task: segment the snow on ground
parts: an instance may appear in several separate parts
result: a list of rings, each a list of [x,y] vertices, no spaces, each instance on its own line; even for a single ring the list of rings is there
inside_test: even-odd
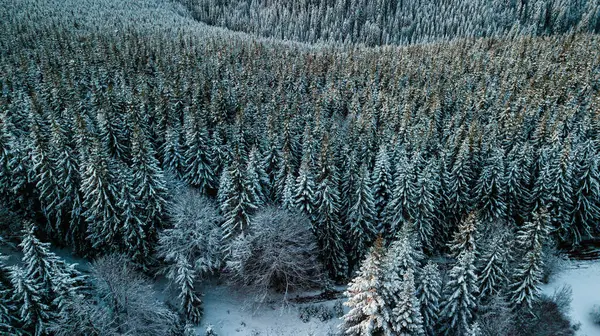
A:
[[[338,326],[341,320],[335,316],[329,320],[322,323],[317,317],[311,317],[310,321],[306,323],[300,319],[299,308],[310,304],[290,304],[283,308],[280,301],[274,301],[270,303],[266,303],[257,308],[238,295],[226,286],[211,285],[204,288],[204,315],[198,329],[198,335],[204,335],[207,326],[212,325],[215,332],[220,336],[285,336],[289,335],[300,336],[318,336],[339,335]],[[331,309],[335,303],[335,299],[331,301],[314,303],[313,305],[324,305]],[[304,293],[301,295],[308,295],[314,293]]]
[[[570,312],[570,316],[573,323],[581,323],[581,327],[577,333],[578,336],[595,336],[600,335],[600,325],[595,324],[592,320],[589,313],[594,305],[600,305],[600,261],[571,261],[565,264],[567,267],[554,276],[549,284],[543,286],[542,290],[544,294],[551,295],[558,289],[565,285],[571,286],[573,295]]]

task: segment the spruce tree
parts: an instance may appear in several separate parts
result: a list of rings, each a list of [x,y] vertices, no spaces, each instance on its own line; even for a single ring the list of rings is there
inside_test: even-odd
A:
[[[187,261],[180,257],[177,262],[177,275],[175,280],[180,290],[179,299],[180,297],[183,312],[187,322],[194,324],[200,323],[199,322],[203,312],[201,306],[202,302],[199,296],[194,292],[195,273],[193,267]]]
[[[45,335],[48,322],[52,320],[52,315],[50,307],[44,301],[41,294],[42,289],[34,283],[34,281],[27,276],[26,272],[14,265],[11,269],[11,281],[13,289],[13,294],[10,300],[15,303],[18,307],[17,315],[19,319],[20,327],[29,333],[35,336]]]
[[[334,165],[323,169],[321,181],[317,187],[316,200],[317,207],[313,227],[313,231],[318,242],[323,262],[331,278],[336,279],[341,279],[347,276],[347,260],[344,249],[342,235],[342,229],[340,219],[340,205],[339,186]]]
[[[267,189],[269,181],[268,177],[262,165],[262,158],[258,149],[255,146],[250,152],[245,173],[247,186],[246,187],[251,195],[252,199],[256,201],[257,206],[262,206],[266,204],[268,199],[268,189]]]
[[[186,108],[185,119],[185,142],[186,150],[184,155],[185,159],[185,168],[184,179],[188,184],[197,188],[203,191],[214,188],[216,183],[216,179],[212,162],[212,150],[209,137],[205,126],[202,122],[200,117],[193,114],[190,110]]]
[[[316,206],[316,191],[314,175],[312,171],[312,167],[310,164],[310,158],[307,154],[303,159],[299,170],[293,192],[293,202],[295,207],[299,210],[303,212],[312,219],[314,217]]]
[[[350,242],[352,254],[350,259],[355,263],[361,259],[376,235],[374,205],[370,176],[366,164],[363,164],[361,171],[361,176],[357,186],[355,195],[353,198],[354,204],[351,206],[348,219],[350,228]]]
[[[517,308],[531,309],[534,302],[539,297],[540,287],[542,283],[543,273],[543,247],[549,233],[548,220],[548,216],[544,208],[541,208],[534,213],[532,221],[525,223],[517,235],[517,243],[523,254],[521,261],[519,262],[512,275],[511,290],[511,301]]]
[[[387,222],[389,223],[389,231],[393,232],[397,231],[405,221],[410,220],[411,216],[411,207],[412,203],[417,197],[415,196],[417,192],[416,176],[414,174],[414,167],[409,161],[405,153],[402,151],[397,154],[396,170],[394,178],[394,183],[390,201],[386,212],[388,216]]]
[[[391,167],[388,154],[384,145],[381,145],[375,163],[372,180],[373,182],[373,191],[376,216],[376,229],[382,234],[386,228],[390,229],[387,223],[388,217],[386,211],[388,203],[391,197],[392,182]]]
[[[499,148],[494,147],[490,152],[486,159],[480,176],[476,183],[474,191],[479,202],[481,220],[487,223],[497,219],[505,218],[507,212],[506,197],[506,188],[504,158],[505,153]]]
[[[500,235],[492,238],[491,239],[488,244],[484,245],[480,259],[481,266],[478,272],[479,276],[479,298],[480,302],[484,302],[498,294],[504,289],[508,282],[506,271],[508,260],[508,250],[506,247],[507,240],[506,235],[501,233]]]
[[[222,179],[224,190],[219,191],[219,197],[221,202],[220,207],[224,220],[223,224],[224,239],[228,240],[240,234],[245,234],[249,227],[252,213],[258,208],[257,201],[249,188],[249,184],[247,181],[241,160],[239,146],[237,153],[230,164],[227,168],[227,173]]]
[[[423,319],[423,324],[426,335],[431,336],[437,335],[437,327],[439,318],[442,282],[438,265],[430,261],[422,269],[417,288],[417,296],[421,305],[421,312]]]
[[[164,174],[155,155],[153,147],[142,128],[137,125],[133,127],[131,142],[131,156],[132,160],[131,171],[131,192],[135,201],[142,205],[138,209],[140,213],[136,214],[149,231],[147,237],[151,241],[155,238],[156,232],[161,226],[166,206],[167,190]]]
[[[474,251],[466,250],[459,255],[456,263],[450,271],[448,283],[445,287],[444,294],[440,315],[442,322],[443,330],[445,335],[461,335],[466,334],[475,318],[475,314],[477,306],[476,296],[477,292],[477,276],[475,272],[474,259]]]
[[[396,335],[401,336],[411,336],[424,335],[425,333],[423,322],[423,318],[421,314],[419,301],[416,295],[414,273],[412,269],[408,269],[404,274],[401,288],[399,292],[398,300],[392,313],[393,317],[392,327]]]
[[[341,328],[346,335],[365,336],[370,336],[381,335],[390,336],[394,334],[390,321],[390,316],[387,309],[385,300],[380,293],[382,276],[383,248],[383,241],[378,239],[367,255],[361,266],[357,276],[350,283],[347,290],[344,294],[348,297],[348,301],[343,304],[351,309],[342,317],[343,321]]]
[[[476,252],[476,241],[478,221],[478,216],[476,212],[471,212],[464,220],[459,223],[458,229],[455,233],[453,239],[449,245],[450,251],[456,256],[464,252],[469,251]]]
[[[162,160],[163,169],[183,179],[186,165],[185,160],[185,148],[184,141],[185,137],[183,132],[179,123],[174,123],[168,126],[165,133],[165,139],[160,149]]]
[[[118,182],[116,173],[114,169],[114,164],[110,160],[102,151],[96,139],[92,138],[89,150],[83,152],[81,177],[82,175],[82,180],[80,188],[82,195],[83,215],[88,225],[88,239],[94,248],[111,248],[118,245],[119,237],[119,216],[118,199],[119,191],[117,185]]]

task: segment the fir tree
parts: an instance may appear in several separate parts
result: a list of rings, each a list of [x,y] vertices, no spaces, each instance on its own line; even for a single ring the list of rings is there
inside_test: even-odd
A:
[[[480,260],[481,264],[479,272],[479,300],[483,302],[499,293],[504,289],[508,282],[508,279],[506,275],[506,270],[508,259],[507,255],[508,251],[506,247],[507,240],[504,234],[500,234],[500,236],[493,237],[489,243],[484,246]]]
[[[350,208],[348,220],[350,224],[350,242],[352,254],[351,259],[355,262],[361,259],[368,247],[375,237],[376,233],[374,219],[374,203],[370,178],[367,166],[363,163],[361,177],[358,183],[355,196],[353,197],[354,203]]]
[[[195,324],[199,323],[202,313],[201,300],[194,290],[195,273],[192,266],[185,260],[184,261],[181,257],[177,262],[177,275],[175,280],[180,290],[179,297],[181,301],[181,306],[187,322]]]
[[[423,320],[423,325],[426,335],[431,336],[437,335],[437,326],[439,317],[440,309],[441,292],[442,284],[438,266],[430,261],[426,265],[422,270],[417,289],[417,296],[422,307],[420,307]]]
[[[357,276],[353,279],[345,293],[349,300],[343,304],[350,308],[349,312],[345,314],[342,318],[345,322],[340,326],[346,335],[367,336],[383,335],[390,336],[394,334],[390,322],[391,315],[389,316],[384,298],[380,295],[380,291],[382,272],[383,250],[383,242],[378,238],[363,262]]]
[[[493,148],[488,155],[481,173],[475,187],[474,191],[479,201],[480,214],[482,221],[487,222],[505,217],[507,209],[506,200],[506,184],[505,180],[504,153],[500,148]]]
[[[312,168],[309,163],[310,159],[307,155],[302,161],[293,191],[293,202],[295,207],[311,218],[314,216],[316,205],[315,182]]]
[[[335,167],[330,165],[317,187],[317,205],[315,218],[313,226],[313,231],[318,242],[323,262],[330,275],[333,279],[339,279],[347,276],[347,260],[344,249],[342,237],[342,229],[340,219],[340,199]]]
[[[388,222],[390,226],[390,232],[393,232],[400,228],[403,223],[411,218],[411,207],[412,203],[417,197],[415,196],[417,191],[416,178],[414,175],[414,168],[404,153],[402,152],[397,155],[396,170],[394,179],[394,183],[391,200],[388,204],[388,210],[386,210],[388,217]]]
[[[185,160],[185,147],[183,141],[184,137],[182,133],[181,126],[177,123],[172,124],[167,127],[165,135],[165,140],[160,150],[164,169],[181,178],[184,174],[186,165]]]
[[[226,189],[220,191],[219,197],[221,201],[220,207],[224,220],[223,225],[224,235],[224,239],[229,240],[239,234],[243,234],[249,229],[252,214],[257,208],[257,200],[253,198],[243,169],[240,156],[240,151],[238,148],[237,155],[232,161],[226,173],[221,182]]]
[[[83,211],[82,215],[85,219],[88,225],[88,239],[94,248],[110,248],[118,244],[119,238],[119,233],[118,198],[119,192],[117,188],[117,176],[114,169],[114,164],[110,162],[108,157],[105,156],[96,140],[92,138],[92,143],[88,151],[83,152],[82,165],[83,168],[81,174],[82,178],[81,187]]]
[[[16,266],[12,266],[10,275],[13,288],[13,295],[10,300],[16,303],[19,308],[17,314],[22,328],[33,335],[37,336],[44,335],[46,331],[46,327],[48,323],[52,318],[50,307],[44,302],[41,293],[41,289],[27,276],[25,271]]]
[[[155,238],[156,231],[160,228],[166,205],[167,191],[165,179],[163,172],[156,157],[152,145],[140,127],[134,126],[132,133],[131,146],[132,167],[131,182],[131,192],[136,202],[144,206],[138,208],[140,213],[135,215],[140,217],[141,223],[149,229],[147,238],[151,241]]]
[[[260,153],[255,146],[250,152],[245,173],[247,186],[246,187],[251,195],[251,198],[255,200],[257,206],[264,206],[267,202],[267,195],[268,191],[266,188],[269,182],[268,177],[262,165]]]
[[[456,256],[462,253],[467,251],[471,251],[475,253],[476,249],[476,241],[478,221],[477,214],[478,213],[472,212],[460,223],[459,222],[458,231],[454,235],[453,239],[449,245],[450,251]]]
[[[200,118],[192,114],[190,110],[186,108],[185,139],[186,150],[185,153],[185,168],[184,179],[190,185],[198,188],[203,191],[214,188],[216,179],[212,165],[212,153],[206,128],[202,123]]]
[[[385,146],[382,145],[379,150],[375,163],[372,180],[373,182],[373,191],[375,207],[377,228],[378,232],[383,233],[385,228],[389,229],[389,225],[386,223],[388,219],[387,213],[385,211],[391,196],[392,179],[390,161]]]
[[[517,307],[522,307],[526,309],[531,309],[534,301],[538,298],[543,276],[543,247],[549,233],[548,222],[548,215],[543,207],[533,214],[533,220],[524,224],[517,236],[517,242],[524,255],[512,274],[511,293],[511,301]]]
[[[395,335],[402,336],[407,336],[424,335],[423,320],[420,310],[420,304],[416,295],[414,274],[412,269],[408,269],[403,276],[403,280],[398,300],[392,314],[393,314],[393,328]]]
[[[445,335],[462,335],[467,333],[475,317],[476,308],[477,280],[474,263],[474,251],[466,250],[459,255],[456,263],[450,271],[448,283],[445,288],[440,316],[443,322],[442,324]]]

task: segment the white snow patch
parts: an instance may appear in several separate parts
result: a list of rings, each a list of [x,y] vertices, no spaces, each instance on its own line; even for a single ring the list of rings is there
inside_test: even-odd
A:
[[[198,335],[204,335],[209,324],[219,336],[281,336],[285,335],[304,336],[316,336],[339,335],[338,326],[342,321],[335,316],[330,320],[323,322],[313,316],[307,324],[300,319],[299,308],[309,304],[289,304],[283,308],[281,301],[265,303],[257,307],[250,302],[244,296],[237,294],[228,287],[215,285],[204,288],[203,304],[204,314],[201,324],[197,327]],[[337,300],[332,301],[312,303],[316,305],[325,305],[331,309]],[[315,293],[301,293],[301,295],[310,295]]]
[[[570,312],[570,318],[573,323],[581,323],[581,326],[577,333],[578,336],[595,336],[600,335],[600,325],[594,323],[590,315],[593,306],[600,303],[600,261],[570,261],[565,263],[566,268],[554,276],[550,282],[542,287],[543,293],[550,296],[558,289],[565,285],[571,286],[573,295]]]

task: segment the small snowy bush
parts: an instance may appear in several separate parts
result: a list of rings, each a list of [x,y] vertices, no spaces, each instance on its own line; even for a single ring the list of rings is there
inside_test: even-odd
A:
[[[247,235],[241,235],[232,241],[230,248],[230,257],[226,267],[231,273],[230,282],[234,287],[246,289],[257,295],[261,302],[265,299],[270,289],[285,293],[284,300],[288,299],[287,294],[293,290],[315,287],[321,283],[321,270],[317,259],[318,253],[308,219],[302,215],[275,208],[267,208],[257,214],[253,220],[253,225]]]
[[[218,336],[218,335],[214,330],[214,329],[213,325],[208,325],[206,329],[206,331],[205,336]]]
[[[337,300],[339,301],[336,301],[333,307],[333,311],[335,315],[337,318],[341,318],[344,314],[344,310],[342,301],[341,300]]]
[[[592,318],[595,323],[600,324],[600,305],[594,305],[590,314]]]

